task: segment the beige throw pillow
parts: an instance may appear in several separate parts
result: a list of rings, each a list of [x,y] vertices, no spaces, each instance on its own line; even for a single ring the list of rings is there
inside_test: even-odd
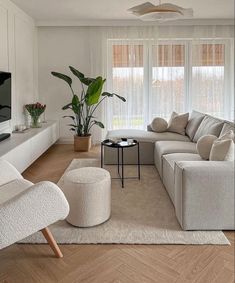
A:
[[[234,161],[234,144],[233,140],[234,138],[234,134],[232,130],[229,131],[219,138],[215,140],[212,146],[209,159],[211,161]]]
[[[183,135],[185,135],[185,132],[188,121],[189,115],[189,113],[181,114],[179,114],[175,112],[173,112],[169,121],[168,126],[168,131],[177,133]]]
[[[231,130],[228,131],[219,137],[217,140],[223,140],[230,139],[234,139],[234,132]]]
[[[234,145],[233,140],[229,139],[230,140],[217,140],[213,143],[211,151],[209,160],[212,161],[233,161],[234,159]]]
[[[151,127],[153,131],[158,133],[165,132],[167,129],[168,125],[167,121],[162,118],[158,117],[154,118],[151,124]]]
[[[214,142],[217,138],[216,136],[212,135],[207,135],[200,137],[198,141],[196,146],[198,153],[202,159],[209,160],[211,149]]]

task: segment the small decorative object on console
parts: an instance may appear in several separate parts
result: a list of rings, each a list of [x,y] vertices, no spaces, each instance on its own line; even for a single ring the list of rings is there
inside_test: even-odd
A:
[[[34,128],[40,128],[41,126],[39,119],[41,115],[45,110],[46,109],[46,105],[40,104],[42,103],[36,102],[38,103],[30,104],[25,105],[26,110],[28,111],[31,117],[31,127]]]
[[[13,133],[23,133],[27,131],[28,129],[28,127],[24,124],[20,124],[15,126],[15,131],[14,129]]]

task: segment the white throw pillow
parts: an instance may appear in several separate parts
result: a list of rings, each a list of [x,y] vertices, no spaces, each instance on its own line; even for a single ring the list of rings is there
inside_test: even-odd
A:
[[[234,132],[231,130],[230,130],[224,134],[217,139],[219,140],[234,139]]]
[[[151,127],[153,131],[158,133],[165,132],[167,129],[168,125],[167,121],[162,118],[158,117],[154,118],[151,124]]]
[[[209,160],[211,149],[214,142],[217,138],[216,136],[212,135],[207,135],[200,137],[198,141],[196,146],[198,153],[202,159]]]
[[[232,130],[229,131],[219,138],[215,140],[212,146],[209,159],[211,161],[234,161],[234,144],[233,140],[234,138],[234,134]]]
[[[233,161],[234,159],[234,145],[233,140],[229,139],[227,140],[216,140],[213,144],[211,149],[209,161]]]
[[[173,112],[169,121],[168,126],[168,131],[177,133],[183,135],[185,135],[185,132],[189,117],[189,113],[181,114],[179,114],[175,112]]]

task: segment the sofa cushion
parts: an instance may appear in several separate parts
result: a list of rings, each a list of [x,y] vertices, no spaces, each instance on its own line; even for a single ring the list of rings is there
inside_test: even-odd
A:
[[[163,140],[170,141],[190,141],[190,140],[187,136],[183,136],[179,134],[168,132],[161,133],[157,133],[149,131],[141,130],[127,129],[123,129],[121,130],[114,130],[108,131],[107,136],[108,139],[114,140],[122,138],[132,138],[137,140],[140,142],[150,142],[154,143],[157,141],[165,141]]]
[[[157,117],[155,118],[154,118],[151,124],[151,127],[153,131],[158,133],[165,132],[167,130],[168,126],[168,124],[166,120],[162,118],[158,117]]]
[[[171,141],[170,141],[159,141],[155,143],[154,156],[155,165],[161,178],[162,178],[162,159],[163,155],[167,154],[176,153],[197,153],[196,146],[196,144],[192,142]]]
[[[182,114],[178,114],[175,112],[173,112],[169,121],[168,126],[168,131],[177,133],[183,135],[185,135],[185,130],[188,122],[189,114],[189,113]]]
[[[214,135],[218,137],[219,137],[220,134],[224,123],[224,121],[213,117],[208,115],[206,115],[202,121],[198,129],[197,130],[193,139],[194,142],[197,142],[199,138],[205,135]]]
[[[214,142],[211,149],[209,159],[212,161],[234,161],[234,141],[233,143],[234,136],[234,132],[231,130],[230,130],[224,134],[214,141]]]
[[[235,131],[235,124],[233,122],[225,121],[219,137],[219,138],[223,136],[225,134],[232,130],[234,133]],[[235,139],[234,140],[235,142]]]
[[[0,186],[0,204],[1,204],[11,199],[25,190],[33,185],[31,182],[22,178],[23,179],[17,179],[8,183],[4,184],[5,185]]]
[[[163,183],[174,205],[175,203],[175,183],[174,179],[175,163],[178,161],[202,161],[201,157],[197,154],[189,153],[174,153],[172,154],[168,154],[163,156]]]
[[[186,133],[189,137],[192,141],[193,139],[195,134],[205,115],[206,114],[195,111],[194,109],[190,115],[190,116],[186,129]]]
[[[171,168],[174,169],[175,167],[175,163],[179,161],[203,161],[199,154],[193,153],[173,153],[171,154],[167,154],[163,156],[163,160],[166,160]]]
[[[206,135],[201,137],[200,137],[197,143],[197,149],[198,153],[202,159],[207,160],[209,160],[210,153],[213,143],[217,138],[216,136],[212,135]]]

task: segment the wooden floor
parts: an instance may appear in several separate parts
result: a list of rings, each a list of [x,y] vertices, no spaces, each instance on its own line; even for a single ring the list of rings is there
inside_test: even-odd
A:
[[[199,282],[203,283],[210,282],[225,283],[234,282],[234,232],[225,232],[226,236],[230,239],[231,246],[222,246],[206,245],[202,246],[168,245],[62,245],[61,249],[64,254],[64,259],[56,259],[53,255],[48,245],[13,245],[1,251],[0,252],[0,282],[24,283],[33,282],[47,283],[48,282],[96,282],[100,283],[113,282],[121,282],[125,283],[134,282],[138,283],[153,282]],[[71,145],[55,145],[35,162],[31,167],[26,170],[24,177],[34,182],[45,180],[50,180],[56,183],[73,158],[99,157],[99,148],[93,148],[89,154],[85,153],[74,153]]]

